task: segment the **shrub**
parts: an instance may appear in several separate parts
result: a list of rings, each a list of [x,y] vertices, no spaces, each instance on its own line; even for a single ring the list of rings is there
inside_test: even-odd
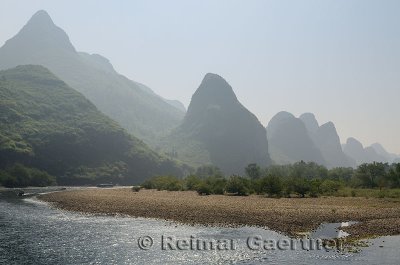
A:
[[[234,175],[229,178],[226,185],[226,192],[231,193],[233,193],[239,196],[245,196],[249,194],[249,188],[250,184],[248,180],[242,177]]]
[[[176,191],[183,190],[183,184],[182,180],[178,179],[177,177],[171,176],[158,176],[150,179],[142,183],[142,186],[147,189],[154,189],[161,190]]]
[[[142,187],[140,186],[134,186],[131,188],[133,192],[139,192],[140,191]]]
[[[201,182],[201,184],[200,182],[196,188],[197,193],[200,195],[210,195],[211,193],[211,189],[209,185],[203,182]]]
[[[337,192],[340,188],[342,186],[340,182],[331,180],[324,180],[321,185],[320,188],[321,188],[321,192],[330,195],[332,195]]]
[[[190,175],[184,179],[185,186],[187,190],[196,190],[196,187],[202,183],[202,180],[198,177],[194,175]]]
[[[205,180],[205,184],[207,184],[210,188],[211,195],[212,194],[224,194],[227,181],[226,178],[218,176],[210,176],[212,177],[207,177]]]
[[[292,182],[293,191],[298,194],[302,197],[306,197],[304,196],[309,192],[311,188],[310,184],[308,180],[304,178],[294,178],[293,177]]]
[[[254,164],[249,164],[245,169],[246,175],[251,179],[257,179],[261,177],[261,169],[257,164],[253,163]]]
[[[38,187],[53,185],[56,183],[55,178],[44,171],[39,170],[35,168],[30,168],[25,166],[21,164],[15,164],[7,169],[0,172],[0,180],[2,185],[12,188],[13,187],[40,186]]]
[[[260,183],[262,192],[268,194],[268,196],[278,196],[278,197],[282,195],[283,187],[283,182],[282,184],[281,178],[273,176],[269,176],[262,178],[262,179]]]

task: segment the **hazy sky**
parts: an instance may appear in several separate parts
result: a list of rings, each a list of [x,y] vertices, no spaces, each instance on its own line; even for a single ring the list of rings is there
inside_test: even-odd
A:
[[[222,75],[232,86],[241,102],[256,115],[265,126],[278,111],[287,110],[297,116],[304,112],[314,112],[320,123],[334,121],[343,143],[350,136],[357,138],[365,145],[380,141],[389,151],[400,153],[400,27],[400,1],[379,0],[373,1],[363,0],[265,1],[219,1],[215,0],[179,1],[72,1],[30,1],[0,0],[0,45],[13,36],[38,9],[47,10],[54,22],[66,31],[77,50],[101,54],[109,59],[117,71],[136,81],[142,82],[164,97],[181,100],[187,107],[192,95],[208,71]]]

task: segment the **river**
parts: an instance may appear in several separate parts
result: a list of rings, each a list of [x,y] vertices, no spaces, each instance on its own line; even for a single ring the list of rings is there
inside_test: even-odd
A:
[[[269,230],[252,227],[231,228],[219,227],[190,226],[159,220],[118,216],[97,216],[68,212],[56,209],[32,197],[18,197],[12,192],[0,191],[0,264],[165,264],[319,264],[399,264],[400,256],[399,252],[400,236],[383,237],[369,241],[369,247],[363,247],[359,253],[338,252],[334,250],[318,249],[297,245],[293,249],[293,240],[281,234]],[[291,247],[287,248],[274,246],[272,243],[291,242]],[[209,246],[203,248],[198,246]]]

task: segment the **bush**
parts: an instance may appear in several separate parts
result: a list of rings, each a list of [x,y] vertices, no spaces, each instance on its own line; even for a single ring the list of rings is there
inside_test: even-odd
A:
[[[139,192],[140,191],[142,187],[140,186],[134,186],[131,188],[133,192]]]
[[[205,184],[209,186],[211,194],[220,194],[220,195],[224,194],[227,181],[224,177],[216,176],[212,176],[205,179]]]
[[[270,176],[269,176],[262,178],[262,179],[260,183],[261,187],[261,192],[264,193],[268,194],[268,196],[276,196],[280,197],[282,194],[283,189],[283,185],[282,181],[280,177]]]
[[[251,179],[257,179],[261,177],[261,169],[257,164],[253,163],[254,164],[249,164],[245,169],[246,175]]]
[[[324,180],[321,185],[320,188],[321,188],[321,192],[325,194],[332,195],[338,191],[341,187],[342,186],[340,182],[331,180]]]
[[[226,185],[226,192],[235,194],[239,196],[246,196],[248,195],[250,190],[249,191],[250,184],[248,180],[248,179],[238,176],[234,175],[229,178]]]
[[[304,198],[306,194],[310,191],[311,187],[309,182],[307,179],[303,178],[293,178],[291,182],[292,186],[294,192],[298,194],[302,197]]]
[[[202,180],[198,177],[194,175],[190,175],[184,179],[185,186],[187,190],[196,190],[196,187],[202,183]]]
[[[30,174],[31,179],[30,180],[30,186],[36,186],[41,187],[50,185],[54,185],[56,183],[54,177],[51,176],[46,172],[35,169],[31,169]]]
[[[154,189],[161,190],[176,191],[183,190],[183,181],[173,176],[158,176],[150,179],[141,184],[143,185],[142,186],[147,189]]]
[[[310,187],[309,193],[310,197],[316,198],[317,197],[322,193],[321,188],[323,181],[320,179],[310,179],[312,180],[308,180]]]
[[[30,168],[25,166],[21,164],[16,164],[11,167],[7,169],[0,172],[0,181],[3,186],[11,188],[16,187],[20,187],[35,186],[40,187],[52,185],[56,184],[55,178],[44,171],[39,170],[35,168]]]
[[[203,182],[201,184],[200,182],[196,188],[197,193],[200,195],[210,195],[211,193],[211,189],[209,185]]]

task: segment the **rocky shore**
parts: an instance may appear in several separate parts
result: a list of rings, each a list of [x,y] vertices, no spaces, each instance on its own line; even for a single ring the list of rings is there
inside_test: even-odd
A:
[[[373,236],[396,235],[400,234],[400,202],[395,200],[357,197],[288,198],[274,199],[256,195],[245,197],[216,195],[206,196],[199,196],[196,192],[184,191],[173,192],[167,191],[143,190],[135,192],[128,188],[119,188],[117,189],[89,189],[58,192],[41,195],[38,198],[62,209],[87,213],[115,215],[113,214],[122,214],[137,217],[157,218],[191,224],[235,226],[245,225],[267,227],[273,230],[282,232],[291,236],[295,236],[299,233],[310,231],[318,227],[321,223],[330,222],[358,221],[361,222],[345,229],[355,238],[364,238]]]

